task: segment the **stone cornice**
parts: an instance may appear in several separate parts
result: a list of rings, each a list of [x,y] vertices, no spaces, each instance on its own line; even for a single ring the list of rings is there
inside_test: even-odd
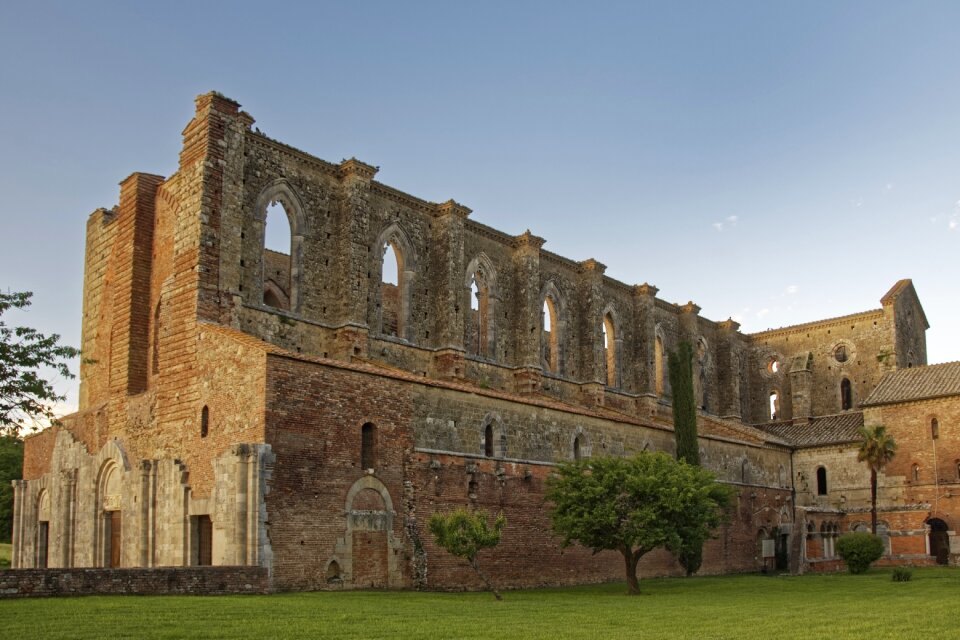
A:
[[[339,177],[339,166],[321,159],[301,150],[268,137],[259,131],[249,131],[244,138],[249,142],[263,146],[282,153],[298,160],[306,162],[325,173],[334,177]]]
[[[857,320],[869,320],[883,317],[883,308],[863,312],[800,324],[773,329],[769,329],[761,332],[746,334],[755,339],[773,336],[780,334],[799,333],[815,328],[834,326]]]

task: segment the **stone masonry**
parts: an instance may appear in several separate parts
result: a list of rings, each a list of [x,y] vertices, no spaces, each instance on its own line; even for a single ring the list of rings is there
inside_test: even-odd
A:
[[[665,355],[683,340],[693,344],[702,463],[738,490],[734,517],[705,548],[704,573],[803,569],[826,557],[833,526],[855,526],[850,510],[863,504],[863,470],[851,457],[852,441],[812,440],[801,431],[822,416],[845,415],[843,429],[876,417],[902,426],[905,448],[923,450],[909,435],[919,407],[861,408],[888,376],[926,365],[925,316],[910,280],[899,281],[873,311],[751,335],[742,334],[734,321],[709,321],[692,301],[681,305],[659,299],[654,285],[616,282],[596,259],[573,261],[543,249],[546,240],[529,232],[511,236],[472,220],[470,209],[451,199],[438,205],[375,181],[377,168],[355,159],[332,164],[262,135],[235,101],[213,92],[196,98],[196,114],[185,129],[178,171],[168,178],[136,172],[121,183],[118,206],[93,212],[87,222],[80,411],[26,441],[23,480],[15,482],[14,566],[18,568],[248,566],[265,568],[271,589],[407,588],[459,589],[479,586],[469,570],[434,546],[424,526],[431,512],[465,505],[507,514],[504,542],[484,562],[502,586],[555,585],[618,579],[623,567],[618,555],[562,548],[550,531],[543,484],[556,463],[572,458],[674,449]],[[932,499],[905,489],[899,465],[887,478],[891,505],[910,532],[928,527],[933,513],[955,531],[954,498]],[[278,211],[290,226],[289,251],[265,249],[266,227]],[[956,400],[945,400],[941,441],[959,458]],[[680,567],[667,553],[653,553],[640,564],[645,575],[675,574]],[[846,484],[811,497],[809,482],[825,464]],[[385,263],[396,268],[395,282],[385,282]],[[903,559],[929,560],[912,546]],[[818,432],[834,434],[832,418]]]

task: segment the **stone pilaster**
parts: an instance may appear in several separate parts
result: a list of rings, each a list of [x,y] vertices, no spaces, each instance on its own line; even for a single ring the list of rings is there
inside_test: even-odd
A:
[[[714,347],[717,359],[717,366],[718,374],[717,379],[719,402],[717,409],[718,414],[726,418],[739,420],[741,416],[740,354],[739,349],[739,323],[730,319],[718,323],[718,343]]]
[[[603,293],[603,276],[606,266],[592,258],[579,263],[580,267],[579,274],[580,310],[577,327],[578,343],[581,347],[580,361],[581,379],[588,382],[595,382],[601,385],[606,385],[602,322],[605,301]]]
[[[465,317],[470,308],[469,289],[464,286],[464,223],[472,210],[452,200],[437,205],[437,213],[433,226],[431,259],[433,267],[431,281],[435,286],[430,287],[434,339],[433,344],[441,349],[434,357],[434,367],[438,376],[444,378],[460,378],[465,374],[464,351]]]
[[[633,369],[632,374],[634,388],[638,394],[637,405],[638,414],[651,417],[656,410],[657,399],[655,384],[655,310],[657,287],[645,283],[634,286],[633,294],[634,312],[634,349],[627,357],[629,366]]]
[[[513,255],[515,271],[515,302],[516,308],[515,343],[515,362],[519,369],[515,375],[516,383],[517,392],[536,392],[540,387],[539,381],[542,370],[540,362],[540,338],[542,307],[540,296],[540,275],[539,260],[540,250],[545,240],[532,234],[528,229],[524,234],[515,237],[513,241]]]

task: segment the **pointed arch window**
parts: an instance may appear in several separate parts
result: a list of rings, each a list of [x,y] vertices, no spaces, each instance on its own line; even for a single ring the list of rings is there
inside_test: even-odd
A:
[[[580,461],[582,457],[582,435],[577,435],[574,440],[573,447],[573,456],[575,461]]]
[[[260,300],[265,306],[296,312],[299,306],[299,285],[304,227],[303,210],[298,197],[285,180],[278,180],[267,187],[258,198],[257,207],[259,228]]]
[[[664,347],[663,340],[658,334],[655,339],[654,359],[655,381],[655,391],[658,396],[663,396],[665,392],[664,377],[665,379],[664,354]]]
[[[619,364],[617,356],[617,346],[618,338],[612,313],[604,313],[602,324],[603,349],[606,374],[606,384],[610,387],[618,387],[620,382],[619,369]]]
[[[264,295],[263,301],[265,305],[288,310],[291,290],[291,254],[292,236],[287,210],[278,200],[267,206],[265,221],[263,261]]]
[[[827,470],[822,465],[816,469],[817,485],[817,496],[824,496],[828,495],[827,474]]]
[[[559,301],[554,292],[548,292],[544,297],[542,308],[542,321],[541,344],[543,356],[543,363],[546,370],[551,373],[561,374],[561,330],[559,312]]]
[[[494,456],[494,433],[492,424],[487,424],[484,431],[484,455],[489,458]]]
[[[464,325],[465,333],[465,346],[468,354],[489,358],[495,356],[495,323],[496,315],[494,306],[495,300],[494,291],[495,273],[492,265],[485,255],[481,255],[474,259],[467,268],[467,282],[469,301]]]
[[[405,234],[398,225],[392,224],[382,232],[374,247],[378,262],[370,275],[378,274],[380,279],[379,286],[373,289],[376,293],[376,312],[371,325],[378,328],[381,334],[410,341],[414,340],[412,302],[416,275],[415,258],[412,247]]]

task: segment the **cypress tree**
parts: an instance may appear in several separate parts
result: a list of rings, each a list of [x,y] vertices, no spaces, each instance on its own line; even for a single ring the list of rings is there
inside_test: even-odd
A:
[[[672,390],[673,419],[676,443],[676,456],[678,460],[683,460],[690,464],[700,466],[697,436],[696,413],[693,384],[693,372],[692,368],[693,350],[688,342],[682,341],[675,352],[671,350],[668,356],[669,377]]]

